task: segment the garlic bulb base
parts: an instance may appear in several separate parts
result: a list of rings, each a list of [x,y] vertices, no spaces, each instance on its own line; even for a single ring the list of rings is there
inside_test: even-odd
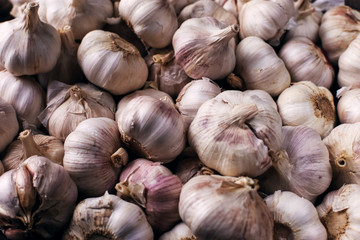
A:
[[[120,168],[126,165],[128,161],[128,154],[126,150],[124,148],[120,147],[115,153],[111,155],[111,159],[112,163],[115,168]]]
[[[294,236],[293,232],[290,227],[286,225],[281,223],[275,222],[274,225],[274,239],[278,240],[283,239],[295,239]]]
[[[336,226],[336,228],[334,227],[329,227],[327,228],[328,234],[329,239],[339,239],[339,234],[343,234],[341,233],[346,231],[344,230],[348,227],[349,217],[346,211],[340,211],[336,212],[332,211],[328,213],[328,214],[321,218],[321,220],[325,226]]]

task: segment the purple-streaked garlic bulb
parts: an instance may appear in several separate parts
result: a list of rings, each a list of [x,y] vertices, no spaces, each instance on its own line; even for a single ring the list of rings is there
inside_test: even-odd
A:
[[[123,170],[120,175],[119,183],[116,185],[117,195],[126,200],[133,202],[144,208],[148,221],[153,228],[161,232],[169,230],[172,227],[180,220],[178,209],[179,198],[182,185],[182,181],[166,167],[157,162],[153,162],[146,159],[136,159],[129,163]]]
[[[1,134],[0,143],[0,153],[11,143],[17,134],[19,130],[19,126],[17,118],[15,109],[13,108],[11,104],[4,100],[0,97],[0,130]]]

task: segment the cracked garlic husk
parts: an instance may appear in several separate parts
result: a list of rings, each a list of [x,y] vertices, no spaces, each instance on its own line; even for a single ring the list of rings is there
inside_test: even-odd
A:
[[[253,0],[247,1],[242,5],[239,13],[240,35],[242,39],[251,36],[255,36],[260,38],[267,42],[273,46],[277,46],[280,44],[280,40],[281,36],[285,33],[285,30],[289,21],[296,13],[293,0]]]
[[[6,171],[17,168],[28,158],[35,155],[43,156],[55,163],[62,165],[63,158],[64,154],[64,150],[63,141],[55,137],[42,134],[33,134],[31,130],[27,129],[19,133],[18,139],[10,144],[7,149],[2,160],[4,166]]]
[[[0,143],[0,153],[11,143],[17,134],[19,130],[19,124],[17,118],[16,112],[12,105],[0,97],[0,130],[1,134]]]
[[[143,208],[146,214],[147,219],[150,225],[157,231],[162,232],[169,230],[180,220],[178,209],[179,198],[182,185],[182,181],[166,167],[157,162],[153,162],[146,159],[135,159],[125,166],[120,175],[119,181],[116,185],[117,195],[125,200],[135,203]]]
[[[94,84],[108,91],[114,95],[122,95],[141,88],[146,82],[148,75],[148,69],[145,61],[136,47],[116,34],[111,32],[100,30],[95,30],[90,32],[83,38],[78,50],[77,56],[80,66],[88,80]]]
[[[183,187],[180,194],[179,209],[180,216],[183,222],[190,228],[194,235],[200,239],[220,239],[224,240],[241,239],[273,239],[273,231],[274,223],[269,210],[263,200],[257,192],[258,187],[256,181],[247,177],[235,177],[212,175],[204,175],[202,176],[197,176],[189,180]]]
[[[25,161],[19,168],[5,172],[0,178],[0,190],[2,194],[0,196],[0,228],[4,233],[8,239],[52,239],[63,230],[70,219],[74,210],[78,194],[76,185],[67,172],[61,165],[53,163],[47,158],[40,156],[32,156]]]
[[[50,71],[55,65],[60,55],[61,47],[61,42],[59,34],[54,27],[41,21],[38,14],[39,3],[35,2],[27,3],[22,15],[12,20],[0,23],[0,32],[2,32],[0,39],[0,65],[2,65],[15,76],[27,75],[31,75]]]
[[[257,89],[264,90],[273,96],[277,96],[285,89],[290,86],[291,78],[283,60],[279,57],[271,46],[260,38],[255,36],[251,36],[244,39],[237,45],[236,52],[236,62],[235,73],[239,74],[248,90]]]
[[[328,239],[360,239],[360,234],[358,230],[360,205],[359,203],[360,191],[360,185],[356,184],[344,184],[340,189],[327,193],[322,202],[316,208],[321,221],[327,229]]]
[[[300,196],[310,201],[315,202],[316,198],[329,188],[332,178],[332,173],[329,161],[329,153],[325,144],[318,133],[310,127],[304,126],[282,126],[282,143],[280,151],[272,155],[272,167],[264,174],[259,178],[260,190],[268,194],[273,194],[276,190],[291,191]]]
[[[344,87],[346,88],[339,89],[337,93],[337,97],[340,98],[337,104],[337,108],[336,108],[340,123],[353,123],[360,122],[360,89],[358,88],[351,89]]]
[[[69,173],[78,187],[80,193],[82,193],[86,196],[93,197],[99,196],[103,194],[107,191],[113,190],[115,185],[118,181],[120,172],[122,168],[128,161],[128,155],[121,142],[119,130],[115,121],[109,118],[101,117],[84,120],[77,126],[75,130],[68,135],[64,143],[64,148],[65,152],[63,162],[64,167]]]
[[[316,85],[325,87],[329,89],[331,86],[335,77],[335,73],[333,68],[320,48],[312,42],[309,38],[303,37],[297,37],[290,40],[284,44],[281,48],[279,53],[279,57],[284,61],[286,67],[290,73],[292,82],[307,81],[312,81]]]
[[[240,27],[236,24],[227,26],[213,17],[203,17],[201,18],[192,18],[185,21],[175,33],[172,42],[177,63],[181,65],[188,76],[194,79],[199,79],[203,77],[207,77],[213,80],[216,80],[224,78],[232,72],[236,64],[235,51],[236,44],[235,39]]]
[[[239,176],[244,175],[252,177],[259,176],[272,166],[270,155],[275,153],[280,149],[281,141],[281,118],[276,108],[276,104],[269,94],[261,90],[248,90],[243,92],[236,90],[227,90],[202,104],[190,126],[188,132],[188,140],[190,145],[198,155],[201,161],[208,167],[217,171],[223,175],[232,176]]]
[[[195,240],[197,239],[195,235],[192,233],[190,229],[185,223],[181,222],[182,223],[178,223],[177,225],[167,232],[163,234],[159,237],[159,240],[182,240]]]
[[[322,138],[326,137],[334,127],[336,118],[334,99],[330,90],[324,87],[318,86],[309,81],[301,81],[295,83],[281,93],[277,100],[278,109],[282,119],[283,125],[295,126],[304,125],[313,128],[319,133]]]
[[[173,6],[166,0],[121,0],[119,6],[119,14],[122,19],[125,20],[143,42],[147,45],[154,48],[163,48],[171,44],[171,41],[174,34],[178,27],[177,15]]]
[[[327,240],[327,232],[320,220],[315,206],[309,201],[289,191],[277,191],[264,199],[274,220],[274,239],[278,240],[282,239],[307,240]]]
[[[167,102],[150,96],[142,95],[144,96],[137,96],[128,101],[126,99],[126,104],[116,110],[115,117],[116,121],[117,121],[122,140],[132,151],[136,156],[141,157],[155,161],[166,163],[170,162],[176,158],[182,151],[185,147],[186,139],[186,135],[185,124],[179,112],[174,107]],[[120,99],[118,106],[122,104]]]
[[[102,196],[94,198],[87,198],[78,203],[74,211],[72,219],[69,226],[62,237],[63,240],[74,239],[72,240],[95,239],[104,239],[115,240],[119,239],[126,240],[153,240],[154,238],[153,230],[147,221],[144,212],[136,205],[123,200],[116,196],[105,192]]]
[[[358,88],[360,87],[360,83],[359,82],[358,77],[360,73],[360,68],[357,63],[358,60],[360,56],[360,37],[358,36],[351,42],[347,48],[340,56],[338,61],[338,65],[339,69],[337,77],[337,82],[340,87]],[[360,12],[359,14],[359,22],[360,20]]]
[[[116,106],[113,97],[107,92],[101,90],[90,84],[82,83],[78,83],[75,85],[68,85],[58,81],[53,81],[48,85],[47,100],[47,107],[40,113],[39,118],[42,123],[48,130],[49,134],[63,140],[77,127],[79,123],[89,118],[104,117],[114,119]]]

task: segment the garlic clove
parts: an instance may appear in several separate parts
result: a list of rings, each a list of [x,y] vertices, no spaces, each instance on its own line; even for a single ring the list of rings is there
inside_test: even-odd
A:
[[[0,152],[2,152],[12,141],[17,134],[19,130],[19,126],[17,118],[15,109],[12,106],[12,105],[0,97],[0,130],[1,134],[0,143]]]

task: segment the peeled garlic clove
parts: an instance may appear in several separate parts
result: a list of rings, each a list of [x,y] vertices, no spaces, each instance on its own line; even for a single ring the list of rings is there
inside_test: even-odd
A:
[[[53,162],[62,165],[63,158],[64,154],[64,149],[63,142],[59,139],[55,137],[41,134],[34,134],[28,129],[21,132],[17,140],[10,144],[6,151],[2,161],[6,170],[15,169],[21,165],[26,159],[34,155],[44,156]]]
[[[4,100],[0,96],[0,130],[1,134],[0,143],[0,153],[9,145],[17,134],[19,130],[19,126],[17,118],[15,109],[13,108],[11,104]]]
[[[329,153],[326,146],[317,132],[309,127],[305,126],[283,126],[282,131],[282,141],[281,150],[272,155],[273,168],[260,177],[260,190],[269,194],[273,194],[276,190],[291,191],[300,196],[313,202],[315,201],[317,197],[327,190],[332,180],[332,173],[329,161]]]
[[[315,85],[330,88],[333,82],[335,75],[334,70],[332,66],[328,61],[326,57],[320,48],[313,43],[309,38],[302,37],[298,37],[290,40],[281,47],[279,54],[280,58],[284,61],[286,67],[290,73],[292,82],[307,81],[307,80],[312,81]]]
[[[180,239],[187,240],[185,239],[191,240],[195,240],[196,238],[196,237],[185,223],[181,222],[182,223],[179,223],[169,231],[163,234],[159,237],[159,240],[169,240]]]
[[[113,189],[118,180],[121,169],[128,161],[128,155],[121,142],[118,128],[116,122],[112,119],[101,117],[87,119],[81,122],[72,133],[69,134],[64,143],[64,148],[65,152],[63,162],[64,167],[69,173],[72,178],[75,182],[80,192],[87,196],[99,196]]]
[[[122,95],[141,88],[147,79],[148,75],[148,69],[144,60],[135,46],[121,38],[117,34],[101,30],[95,30],[90,32],[83,38],[78,50],[77,55],[79,63],[84,73],[89,81],[115,95]]]
[[[187,129],[195,117],[195,116],[200,106],[206,101],[215,97],[222,92],[219,86],[209,78],[204,77],[198,80],[193,80],[183,87],[181,91],[178,95],[176,101],[176,106],[183,118],[185,122]]]
[[[17,77],[6,71],[0,71],[0,96],[6,101],[12,105],[16,112],[18,120],[23,129],[32,128],[30,129],[35,129],[41,125],[40,121],[38,120],[38,116],[44,108],[45,104],[45,94],[39,83],[31,76],[25,76]]]
[[[163,232],[168,230],[176,224],[180,219],[178,211],[178,206],[180,193],[182,186],[182,181],[166,167],[157,163],[144,159],[135,159],[128,164],[123,170],[120,175],[120,182],[115,187],[117,191],[117,195],[124,199],[134,202],[143,207],[148,221],[151,226],[158,231]]]
[[[252,177],[258,176],[266,171],[271,165],[271,159],[270,155],[278,151],[281,144],[281,120],[272,100],[271,96],[260,90],[250,90],[243,92],[235,90],[229,90],[223,92],[202,104],[190,126],[188,132],[188,140],[190,145],[196,152],[203,163],[208,167],[217,171],[223,175],[232,176],[237,176],[244,175]]]
[[[246,2],[241,8],[239,13],[240,35],[242,39],[251,36],[255,36],[260,38],[274,46],[278,46],[280,44],[280,40],[281,36],[285,33],[285,29],[291,17],[295,16],[295,9],[294,5],[293,0],[252,0]]]
[[[351,123],[360,122],[360,107],[359,109],[360,103],[360,89],[356,88],[352,89],[350,89],[343,93],[342,93],[340,98],[337,104],[337,113],[341,124],[342,123]]]
[[[235,57],[235,37],[239,30],[239,26],[236,24],[229,26],[227,26],[213,17],[203,17],[201,18],[194,18],[186,20],[175,33],[172,42],[177,63],[181,65],[188,76],[194,79],[199,79],[203,77],[207,77],[213,80],[222,79],[229,75],[234,69],[236,60]]]
[[[332,64],[336,65],[341,54],[347,49],[349,45],[358,35],[360,31],[360,12],[347,6],[343,5],[344,6],[337,6],[333,7],[326,11],[322,18],[319,30],[319,34],[321,42],[321,45],[325,52],[329,60]]]
[[[116,196],[106,193],[104,195],[96,198],[87,198],[80,202],[76,207],[70,224],[68,228],[65,232],[62,239],[72,239],[76,240],[85,239],[111,239],[134,240],[154,240],[153,232],[142,210],[135,204],[127,202]]]
[[[185,125],[181,116],[174,107],[165,102],[150,96],[137,96],[126,103],[126,106],[119,108],[116,112],[115,116],[123,142],[139,157],[143,157],[153,161],[157,161],[167,163],[175,159],[182,151],[185,147],[186,138],[185,133]]]
[[[293,84],[293,85],[283,91],[279,96],[277,100],[278,109],[284,125],[294,126],[303,125],[310,127],[316,130],[322,138],[326,137],[334,127],[336,114],[335,111],[334,99],[330,91],[324,87],[319,87],[309,81],[302,81]]]
[[[236,49],[236,62],[235,73],[239,74],[243,80],[246,88],[251,90],[258,89],[266,91],[273,96],[277,96],[290,85],[291,78],[289,72],[286,67],[283,60],[277,55],[274,49],[260,38],[254,36],[250,36],[242,40],[238,45]]]
[[[77,189],[75,184],[68,174],[61,165],[53,163],[45,157],[37,156],[32,156],[25,161],[19,168],[8,171],[0,176],[0,186],[1,190],[0,201],[0,208],[1,212],[0,221],[0,227],[4,232],[8,239],[26,239],[30,238],[39,239],[52,239],[61,232],[71,218],[77,198]]]
[[[196,237],[200,239],[220,239],[224,240],[243,239],[273,239],[273,228],[274,224],[269,211],[264,202],[257,192],[258,187],[255,180],[247,177],[241,177],[237,178],[233,177],[212,175],[208,176],[197,176],[189,180],[183,187],[180,195],[179,212],[182,220],[191,230]]]
[[[277,191],[264,199],[275,222],[274,231],[274,239],[296,239],[319,240],[327,240],[327,233],[325,228],[320,221],[316,208],[311,202],[289,191]]]
[[[2,32],[0,39],[0,65],[2,65],[11,73],[16,76],[27,75],[31,75],[50,71],[55,66],[60,54],[61,46],[60,36],[54,27],[41,21],[38,15],[39,4],[34,2],[27,4],[22,16],[0,24],[0,32]]]
[[[360,185],[356,184],[345,184],[339,189],[328,193],[325,197],[321,204],[317,205],[317,211],[321,221],[325,226],[327,230],[328,235],[328,239],[359,239],[360,235],[358,230],[359,220],[358,214],[360,207],[359,200],[358,202],[360,191]]]
[[[360,38],[356,37],[349,45],[345,51],[340,55],[338,62],[339,71],[337,77],[337,81],[338,85],[342,87],[346,87],[359,88],[360,86],[358,79],[358,77],[360,73],[360,68],[357,63],[356,65],[357,60],[360,56]],[[359,14],[359,22],[360,20],[360,12]]]

